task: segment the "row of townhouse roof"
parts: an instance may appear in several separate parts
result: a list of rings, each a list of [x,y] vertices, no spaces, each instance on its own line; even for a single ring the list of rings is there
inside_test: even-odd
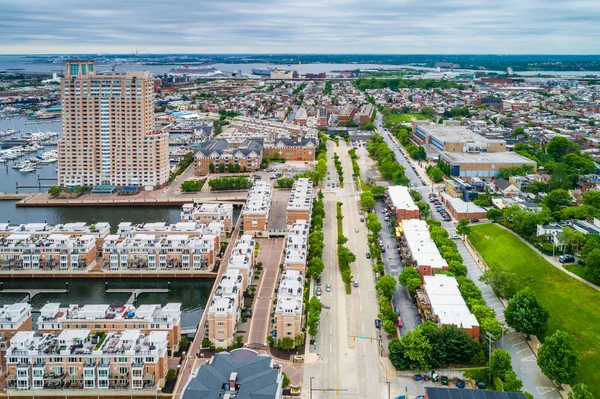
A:
[[[50,269],[84,271],[93,265],[98,259],[102,260],[104,267],[109,270],[135,269],[139,271],[144,270],[165,270],[175,268],[186,270],[202,270],[213,264],[220,245],[220,240],[225,234],[222,221],[212,221],[207,224],[196,222],[181,222],[169,225],[161,222],[144,224],[120,223],[116,234],[110,234],[110,224],[100,223],[102,229],[80,223],[78,229],[68,228],[63,229],[45,224],[30,224],[17,226],[5,225],[0,236],[0,267],[6,270],[46,270]]]
[[[312,128],[291,124],[253,118],[241,117],[235,117],[224,131],[220,134],[220,138],[225,139],[230,142],[242,142],[249,137],[276,140],[276,139],[301,137],[308,138],[318,138],[317,130]]]
[[[297,220],[289,230],[286,243],[284,250],[284,258],[283,260],[284,270],[296,270],[305,275],[306,270],[308,250],[308,239],[310,227],[310,222],[307,220]]]
[[[292,225],[299,220],[310,220],[314,198],[313,182],[308,178],[300,178],[294,182],[286,210],[286,223],[288,226]]]
[[[243,228],[245,232],[256,233],[266,231],[271,208],[273,187],[269,182],[261,181],[256,181],[253,186],[249,191],[245,205],[243,206],[241,214],[243,218]]]
[[[304,288],[304,278],[303,274],[300,270],[286,269],[281,278],[278,290],[277,302],[275,312],[276,335],[278,339],[287,338],[293,338],[302,333],[303,296]]]
[[[445,259],[441,255],[435,243],[431,238],[428,226],[424,220],[415,219],[401,220],[399,228],[402,233],[401,242],[401,248],[407,260],[406,263],[411,264],[416,267],[421,277],[433,275],[435,271],[448,269],[448,265]]]
[[[169,351],[178,348],[181,329],[181,303],[170,303],[166,305],[117,306],[105,304],[85,305],[70,305],[64,308],[58,303],[48,303],[41,308],[37,324],[37,331],[33,331],[31,306],[25,302],[1,306],[0,311],[0,326],[1,346],[7,349],[0,352],[7,367],[7,388],[11,390],[83,388],[96,389],[146,389],[155,390],[162,387],[167,370],[167,358]]]
[[[180,215],[180,219],[185,222],[196,222],[206,224],[217,221],[223,223],[224,233],[231,232],[233,229],[233,205],[224,203],[218,204],[200,204],[191,203],[182,205],[182,211]]]
[[[216,254],[220,245],[220,235],[210,234],[204,234],[200,236],[191,236],[187,234],[181,234],[162,236],[155,234],[139,233],[126,238],[115,235],[107,236],[104,242],[103,251],[104,266],[110,270],[136,269],[159,270],[175,269],[190,270],[206,270],[214,263]]]
[[[207,311],[208,337],[216,347],[225,348],[232,344],[238,323],[241,319],[241,308],[243,304],[243,296],[250,283],[254,261],[255,242],[250,235],[243,235],[237,241],[228,261],[227,268],[217,285],[214,294]]]
[[[156,391],[164,386],[168,365],[167,333],[163,331],[152,331],[146,334],[137,329],[126,329],[120,332],[94,333],[89,329],[70,329],[55,333],[37,333],[33,331],[20,331],[12,338],[10,347],[6,351],[7,380],[7,390],[33,390],[77,388],[102,390],[123,389]]]

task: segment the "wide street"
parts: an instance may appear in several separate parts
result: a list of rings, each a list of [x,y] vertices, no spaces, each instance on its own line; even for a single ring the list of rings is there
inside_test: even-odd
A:
[[[310,345],[310,352],[319,354],[317,362],[305,365],[303,388],[303,397],[309,398],[311,384],[313,389],[312,398],[320,398],[336,394],[342,398],[388,398],[388,392],[384,371],[380,365],[379,330],[373,325],[378,312],[375,285],[371,262],[364,256],[368,250],[366,226],[359,219],[359,196],[352,178],[352,167],[347,145],[341,140],[339,148],[329,140],[328,145],[329,170],[331,179],[323,182],[323,187],[328,182],[337,181],[337,173],[333,163],[333,152],[337,152],[342,163],[345,188],[323,189],[326,214],[324,225],[325,247],[323,257],[325,268],[322,277],[322,302],[325,307],[321,315],[320,331],[316,338],[316,345]],[[336,205],[338,201],[342,202],[343,222],[343,233],[349,240],[346,245],[355,253],[357,260],[351,266],[353,276],[358,282],[358,287],[352,287],[352,293],[347,296],[337,263],[337,236]],[[326,284],[331,284],[331,292],[327,292],[325,288]],[[326,388],[335,392],[322,392]]]
[[[526,342],[524,336],[511,330],[500,340],[495,343],[495,347],[507,350],[511,355],[513,368],[523,383],[523,390],[532,393],[535,397],[555,399],[560,397],[553,384],[541,371],[537,365],[535,355]],[[456,240],[458,249],[468,270],[468,276],[481,289],[483,297],[487,305],[495,310],[497,319],[504,323],[504,307],[498,298],[489,286],[479,281],[479,277],[482,273],[474,256],[467,248],[462,240]],[[406,169],[406,175],[419,193],[423,196],[423,201],[427,201],[428,195],[433,191],[421,182],[422,177],[418,176],[410,166],[410,162],[401,151],[395,138],[391,137],[389,131],[383,127],[382,116],[378,113],[376,121],[377,130],[389,147],[394,151],[396,158]],[[448,222],[442,222],[442,226],[451,236],[456,234],[456,221]],[[431,218],[442,221],[440,216],[430,203]]]

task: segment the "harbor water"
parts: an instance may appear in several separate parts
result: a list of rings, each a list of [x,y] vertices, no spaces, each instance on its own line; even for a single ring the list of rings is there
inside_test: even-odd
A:
[[[182,328],[196,327],[200,320],[214,281],[210,279],[74,279],[0,279],[4,289],[64,289],[69,282],[69,292],[64,294],[38,294],[30,302],[34,310],[38,309],[48,302],[58,302],[64,305],[73,304],[108,304],[123,305],[128,299],[131,294],[111,293],[105,293],[105,283],[108,282],[108,289],[164,288],[168,288],[169,281],[171,290],[167,293],[144,293],[138,296],[135,305],[150,304],[165,304],[171,302],[177,302],[182,303]],[[25,298],[27,294],[6,294],[0,291],[0,305],[9,304],[21,301]],[[39,314],[34,312],[34,326]]]

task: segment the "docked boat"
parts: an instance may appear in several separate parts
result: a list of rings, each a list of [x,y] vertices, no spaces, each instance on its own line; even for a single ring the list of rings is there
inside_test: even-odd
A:
[[[21,169],[20,168],[20,172],[26,173],[35,172],[36,170],[37,169],[33,166],[28,166]]]

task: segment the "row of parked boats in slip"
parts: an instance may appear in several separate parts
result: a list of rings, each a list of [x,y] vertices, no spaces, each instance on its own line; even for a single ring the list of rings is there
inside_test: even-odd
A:
[[[11,129],[7,129],[5,130],[0,130],[0,138],[9,136],[15,134],[19,133],[22,131],[20,130]]]
[[[39,155],[37,155],[24,161],[20,162],[16,162],[12,167],[13,169],[17,169],[24,173],[33,172],[42,165],[57,162],[58,158],[58,154],[57,150],[52,150]]]

